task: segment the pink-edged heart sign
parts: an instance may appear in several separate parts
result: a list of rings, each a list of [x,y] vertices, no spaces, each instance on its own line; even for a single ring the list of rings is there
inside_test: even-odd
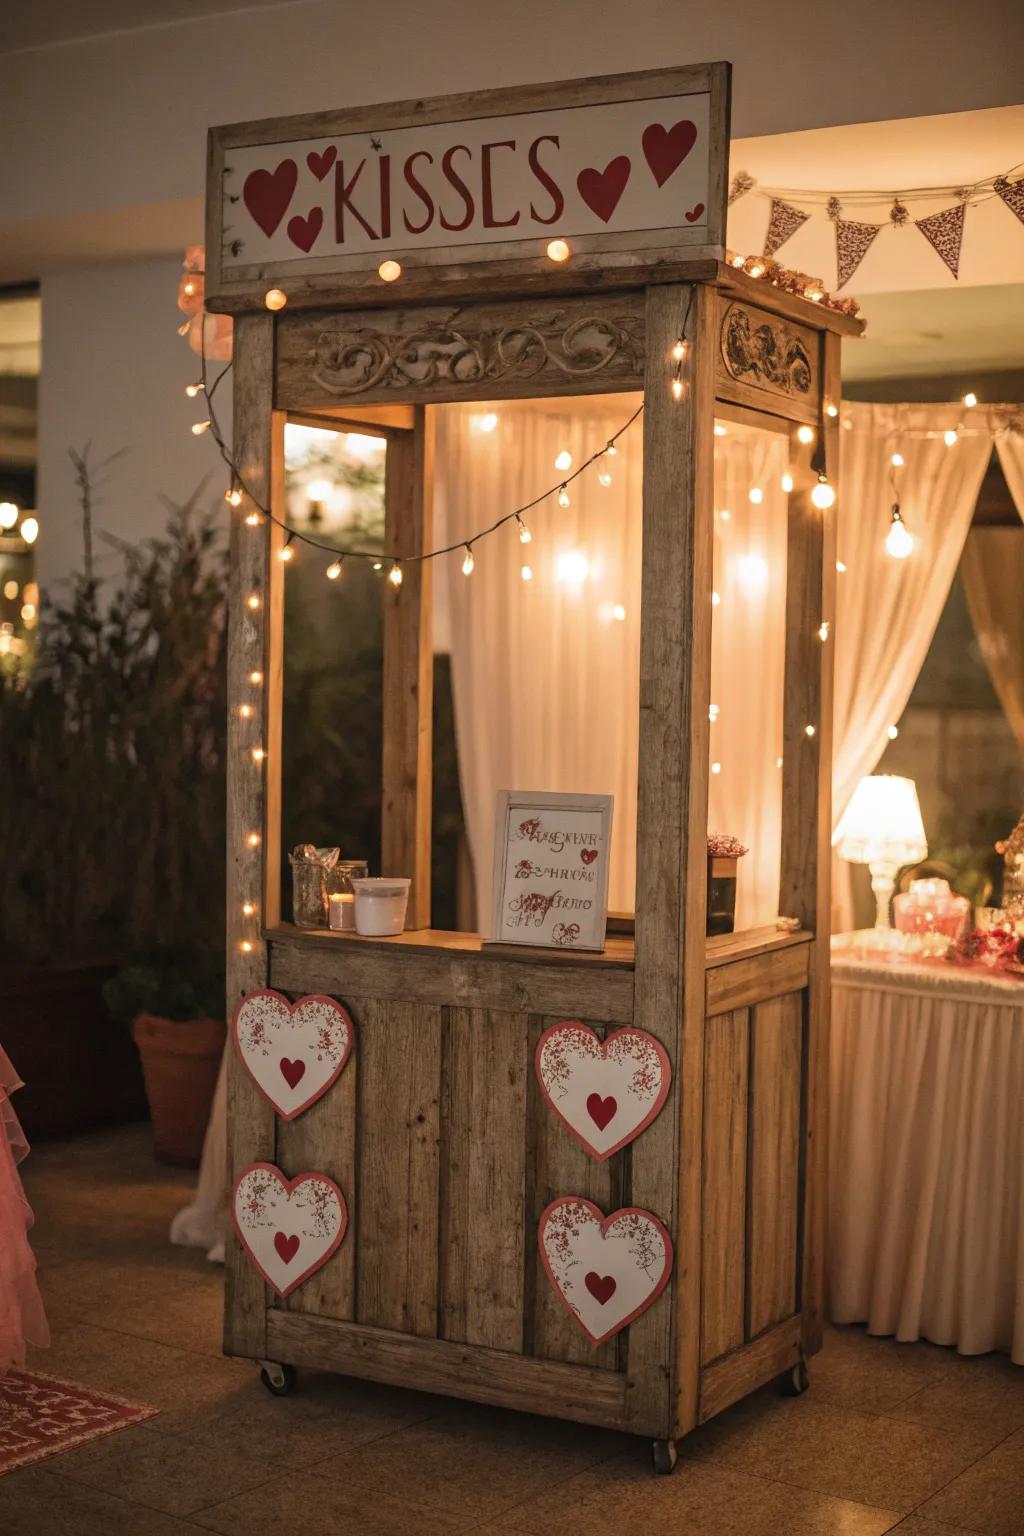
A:
[[[278,992],[266,989],[250,993],[240,1004],[232,1023],[232,1036],[239,1058],[253,1078],[260,1091],[284,1120],[289,1121],[301,1114],[330,1088],[346,1065],[354,1040],[354,1026],[346,1009],[332,998],[318,995],[305,996],[293,1005]]]
[[[671,1064],[663,1045],[648,1032],[628,1027],[615,1031],[602,1042],[593,1029],[580,1023],[565,1021],[550,1026],[539,1038],[535,1055],[535,1068],[542,1093],[567,1128],[594,1158],[602,1162],[636,1137],[654,1120],[665,1102],[671,1082]]]
[[[655,1215],[638,1207],[623,1207],[606,1218],[595,1204],[577,1196],[554,1200],[541,1215],[538,1230],[539,1251],[544,1268],[555,1291],[595,1346],[623,1329],[653,1303],[668,1283],[673,1263],[673,1247],[667,1230]]]
[[[245,1167],[236,1183],[232,1200],[232,1219],[237,1235],[259,1273],[282,1299],[287,1296],[327,1262],[344,1238],[348,1220],[347,1205],[340,1189],[328,1176],[314,1172],[302,1173],[290,1181],[272,1164],[260,1162]]]

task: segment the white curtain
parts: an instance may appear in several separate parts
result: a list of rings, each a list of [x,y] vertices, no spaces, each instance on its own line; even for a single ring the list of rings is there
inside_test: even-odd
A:
[[[570,507],[560,508],[552,497],[525,519],[534,538],[523,546],[514,524],[476,546],[473,575],[463,577],[459,554],[443,562],[436,578],[437,642],[450,644],[461,786],[477,889],[478,927],[487,931],[496,791],[502,788],[613,793],[615,797],[609,901],[610,910],[634,911],[642,472],[640,422],[619,441],[618,452],[570,485]],[[777,913],[780,807],[781,698],[785,587],[784,444],[778,436],[731,427],[716,442],[715,618],[712,654],[712,698],[719,708],[712,728],[711,827],[738,835],[751,850],[740,866],[737,920],[744,925],[770,921]],[[555,458],[568,451],[576,467],[618,431],[640,401],[633,395],[438,407],[435,489],[436,542],[455,542],[558,480]],[[533,580],[522,580],[522,564],[530,566]],[[483,430],[493,412],[498,425]]]

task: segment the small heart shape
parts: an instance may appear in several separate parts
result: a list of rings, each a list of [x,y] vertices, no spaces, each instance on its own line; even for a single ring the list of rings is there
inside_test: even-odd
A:
[[[282,1075],[290,1088],[294,1089],[305,1074],[306,1066],[305,1062],[300,1060],[292,1060],[286,1057],[282,1057],[279,1064]]]
[[[598,857],[599,850],[595,849],[582,849],[580,855],[582,862],[587,865],[592,864]]]
[[[662,186],[685,159],[693,147],[697,136],[697,128],[692,121],[684,119],[678,122],[669,130],[658,124],[652,124],[644,130],[641,141],[645,157],[658,186]]]
[[[296,186],[298,171],[294,160],[286,159],[279,164],[273,172],[261,169],[251,172],[243,184],[243,198],[245,205],[255,222],[268,238],[274,234],[288,208]]]
[[[598,1092],[593,1092],[587,1098],[586,1105],[588,1113],[599,1129],[603,1131],[614,1117],[618,1107],[616,1098],[611,1095],[603,1098]]]
[[[587,167],[577,175],[577,184],[580,195],[591,211],[606,223],[612,216],[626,186],[631,172],[631,163],[628,156],[620,155],[608,163],[603,172]]]
[[[283,1264],[288,1264],[294,1258],[300,1245],[300,1239],[298,1235],[287,1236],[279,1230],[274,1237],[274,1247]]]
[[[615,1278],[609,1275],[601,1276],[595,1271],[589,1271],[585,1277],[585,1284],[587,1289],[600,1305],[605,1305],[615,1293],[617,1287]]]
[[[337,157],[337,146],[331,145],[321,153],[312,151],[307,154],[307,165],[318,180],[322,181],[329,172]]]
[[[299,249],[308,254],[320,233],[323,222],[323,214],[320,207],[314,207],[305,219],[296,215],[288,222],[287,233],[289,238]]]
[[[685,213],[686,220],[690,223],[694,223],[698,221],[704,213],[705,207],[704,202],[699,202],[690,210]]]

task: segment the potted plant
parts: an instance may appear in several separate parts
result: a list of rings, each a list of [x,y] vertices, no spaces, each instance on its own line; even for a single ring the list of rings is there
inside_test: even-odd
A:
[[[104,984],[104,998],[112,1017],[130,1026],[140,1057],[154,1134],[154,1154],[159,1161],[186,1166],[198,1166],[227,1032],[222,1018],[214,1017],[216,998],[224,995],[209,961],[194,953],[163,952],[124,967]]]
[[[710,936],[730,933],[734,931],[738,860],[748,851],[733,835],[714,832],[707,835],[707,906],[706,933]]]

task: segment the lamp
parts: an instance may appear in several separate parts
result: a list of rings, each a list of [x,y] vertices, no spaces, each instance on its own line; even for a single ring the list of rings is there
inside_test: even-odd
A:
[[[925,858],[928,850],[915,783],[912,779],[890,775],[874,775],[863,778],[857,786],[838,827],[835,839],[839,856],[848,862],[868,864],[876,903],[875,931],[887,931],[891,927],[889,907],[898,869]]]

